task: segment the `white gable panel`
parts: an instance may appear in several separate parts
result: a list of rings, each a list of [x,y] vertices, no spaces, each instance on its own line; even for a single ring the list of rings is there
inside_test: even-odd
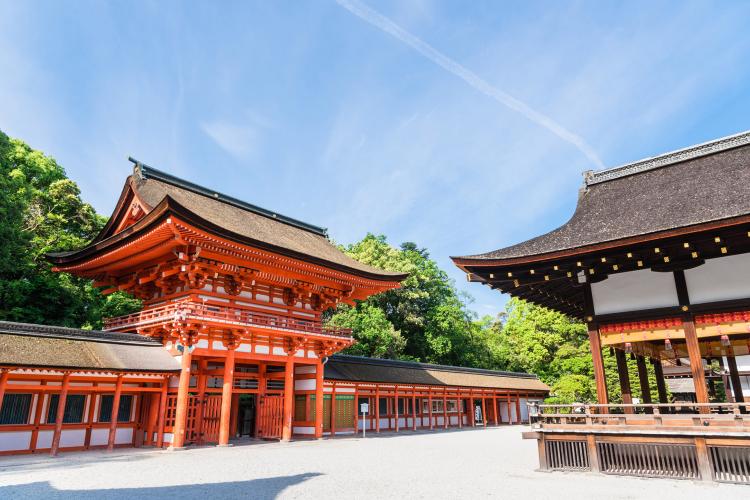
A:
[[[685,271],[686,282],[691,303],[696,304],[726,300],[745,298],[750,298],[750,253],[709,259],[702,265]]]
[[[598,315],[642,310],[679,305],[673,274],[669,272],[654,272],[647,269],[610,275],[606,280],[591,285],[595,312]]]

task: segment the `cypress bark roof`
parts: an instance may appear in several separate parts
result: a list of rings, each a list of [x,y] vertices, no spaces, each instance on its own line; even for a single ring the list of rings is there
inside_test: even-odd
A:
[[[49,257],[56,263],[66,262],[79,257],[96,245],[101,246],[114,236],[120,220],[127,216],[132,192],[148,213],[167,202],[171,205],[178,206],[195,220],[211,229],[219,230],[222,236],[240,243],[265,249],[334,268],[370,279],[385,281],[401,281],[408,276],[403,273],[387,271],[361,263],[345,254],[329,240],[325,229],[259,207],[170,175],[131,159],[135,164],[133,175],[129,176],[115,212],[101,233],[84,249],[71,252],[50,253]]]
[[[333,355],[325,365],[324,375],[326,379],[350,381],[445,386],[541,391],[548,392],[549,387],[532,374],[457,367],[441,365],[343,355]]]
[[[0,321],[0,365],[58,368],[75,368],[93,370],[109,370],[139,372],[177,372],[180,368],[179,363],[163,347],[159,342],[137,334],[96,331],[41,325]]]
[[[516,259],[554,253],[649,234],[742,216],[750,214],[750,131],[603,171],[585,173],[585,185],[580,192],[576,209],[571,219],[562,226],[550,232],[518,244],[481,254],[453,258],[458,264],[469,264],[473,261]]]

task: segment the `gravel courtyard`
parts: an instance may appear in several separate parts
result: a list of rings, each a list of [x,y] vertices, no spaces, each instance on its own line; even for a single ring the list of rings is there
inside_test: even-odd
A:
[[[670,499],[741,498],[750,496],[750,487],[666,480],[652,480],[583,474],[534,472],[537,465],[535,442],[521,440],[521,427],[498,428],[415,434],[408,432],[358,438],[282,443],[259,442],[230,448],[202,448],[179,452],[144,450],[123,450],[110,454],[99,452],[62,454],[58,460],[40,456],[0,457],[0,498],[89,499],[126,499],[164,497],[184,499],[231,498],[327,498],[578,498],[647,498]]]

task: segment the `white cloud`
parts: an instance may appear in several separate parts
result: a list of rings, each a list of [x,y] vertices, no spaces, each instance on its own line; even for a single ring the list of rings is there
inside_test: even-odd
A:
[[[246,159],[256,152],[260,144],[258,131],[255,126],[235,124],[223,121],[202,122],[201,129],[220,147],[230,154],[241,159]]]

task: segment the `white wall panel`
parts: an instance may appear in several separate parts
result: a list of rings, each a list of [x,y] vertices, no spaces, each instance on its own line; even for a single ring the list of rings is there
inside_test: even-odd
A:
[[[128,444],[132,443],[133,437],[133,428],[117,428],[115,435],[115,444]]]
[[[750,297],[750,253],[709,259],[702,265],[685,271],[686,281],[691,304],[695,304]]]
[[[316,383],[316,379],[303,379],[301,380],[295,380],[294,384],[295,390],[299,391],[306,390],[315,390]]]
[[[107,445],[108,441],[109,429],[105,428],[96,428],[92,429],[90,443],[91,446],[98,446]]]
[[[85,429],[73,429],[69,430],[62,430],[60,438],[60,448],[69,447],[83,446],[85,439]]]
[[[16,432],[0,432],[0,451],[26,450],[30,447],[31,431],[18,431]]]
[[[675,306],[679,305],[673,274],[668,272],[664,273],[654,272],[647,269],[610,275],[606,280],[591,284],[595,312],[597,315]]]
[[[47,448],[51,448],[52,439],[53,437],[54,431],[50,430],[40,430],[38,434],[36,447],[43,449]]]

